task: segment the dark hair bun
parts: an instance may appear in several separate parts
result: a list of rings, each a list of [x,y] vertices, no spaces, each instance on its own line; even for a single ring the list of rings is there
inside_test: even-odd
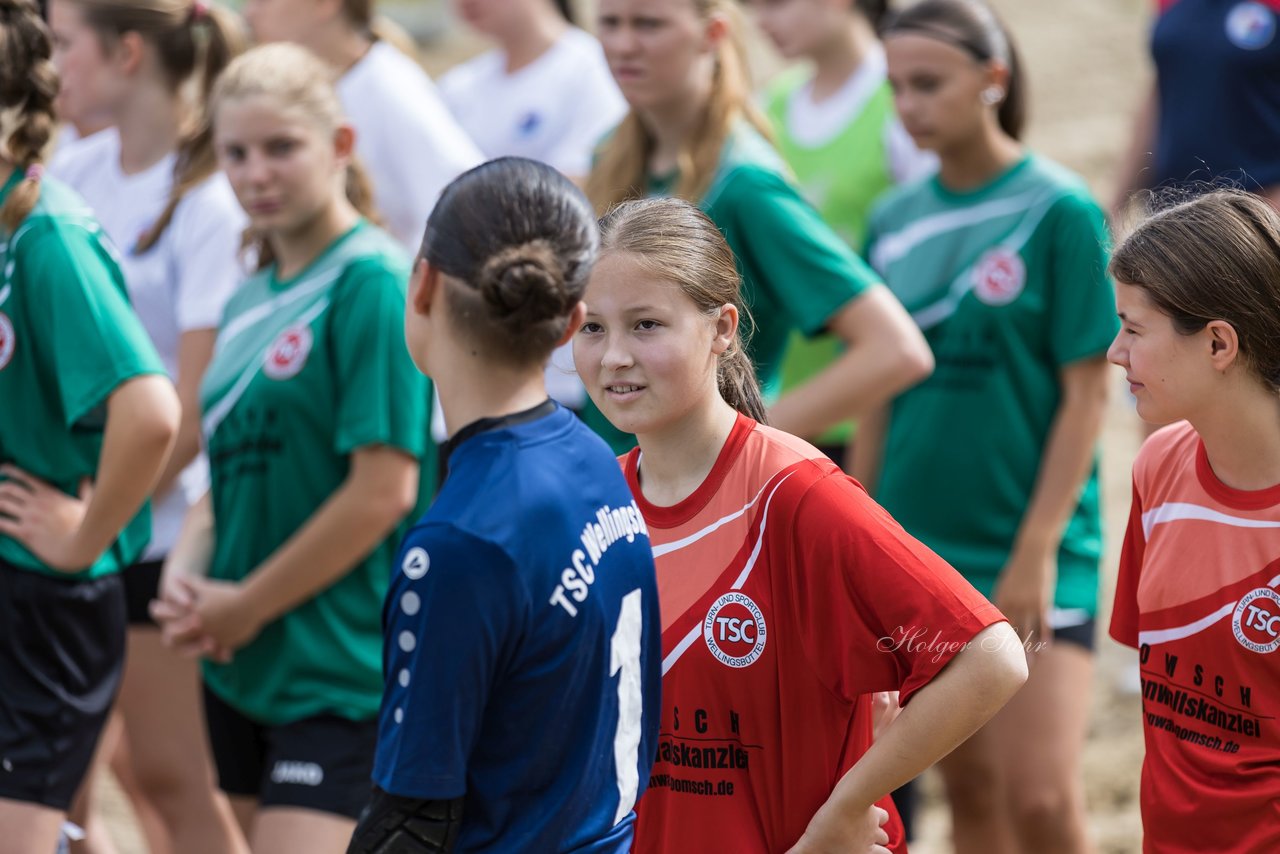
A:
[[[479,272],[477,285],[486,302],[493,310],[493,316],[509,326],[533,324],[564,315],[570,297],[561,267],[553,247],[547,241],[539,239],[522,245],[501,250],[486,261]]]

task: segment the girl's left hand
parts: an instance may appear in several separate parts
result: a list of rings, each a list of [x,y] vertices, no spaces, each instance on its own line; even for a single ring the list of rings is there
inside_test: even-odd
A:
[[[842,814],[825,804],[814,816],[800,840],[789,850],[789,854],[890,854],[887,846],[890,838],[884,828],[890,813],[874,804],[864,812],[860,811],[856,814]]]
[[[19,541],[34,555],[52,569],[69,573],[80,572],[92,565],[99,555],[84,554],[77,541],[76,534],[84,517],[92,491],[90,482],[87,478],[82,481],[78,497],[68,495],[44,481],[11,464],[0,466],[0,533]]]
[[[1056,553],[1045,554],[1015,550],[1000,575],[994,591],[993,601],[1026,644],[1036,640],[1051,641],[1052,630],[1048,619],[1057,572]]]
[[[261,630],[262,625],[243,593],[244,589],[239,583],[205,578],[187,578],[182,581],[187,586],[193,601],[192,611],[198,615],[200,628],[204,636],[212,641],[223,656],[233,653],[253,640]]]

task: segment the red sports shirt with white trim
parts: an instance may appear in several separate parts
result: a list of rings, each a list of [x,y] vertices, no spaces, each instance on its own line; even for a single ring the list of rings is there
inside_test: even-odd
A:
[[[645,501],[640,489],[641,454],[637,449],[623,460],[627,476],[650,531],[655,553],[662,620],[663,676],[659,751],[648,789],[638,805],[636,852],[731,851],[740,854],[783,851],[796,842],[844,773],[862,756],[872,741],[870,693],[899,689],[904,705],[979,631],[1004,617],[947,564],[907,534],[855,482],[804,441],[740,416],[710,474],[695,492],[677,505],[659,508]],[[901,823],[886,796],[892,851],[905,851]]]
[[[1141,804],[1145,834],[1144,852],[1170,854],[1211,851],[1223,854],[1275,854],[1280,845],[1280,677],[1280,487],[1246,492],[1226,486],[1214,475],[1198,434],[1184,421],[1155,433],[1144,445],[1135,462],[1133,503],[1122,555],[1110,632],[1117,641],[1140,650],[1146,755],[1142,771]]]

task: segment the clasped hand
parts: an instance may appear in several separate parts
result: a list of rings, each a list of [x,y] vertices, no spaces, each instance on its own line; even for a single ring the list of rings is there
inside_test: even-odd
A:
[[[189,657],[204,657],[224,663],[230,660],[236,651],[252,640],[261,629],[261,622],[254,613],[240,583],[193,577],[177,577],[165,583],[158,599],[152,600],[149,612],[161,627],[164,644]]]

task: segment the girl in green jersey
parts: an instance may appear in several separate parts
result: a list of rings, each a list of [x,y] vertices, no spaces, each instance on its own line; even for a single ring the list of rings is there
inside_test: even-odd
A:
[[[211,105],[217,158],[246,212],[260,269],[231,297],[201,391],[204,433],[210,461],[211,491],[193,510],[166,567],[165,599],[153,608],[171,642],[211,658],[204,665],[206,718],[219,781],[256,852],[342,852],[368,795],[382,683],[381,611],[400,526],[433,480],[421,463],[428,452],[428,383],[415,369],[402,341],[408,261],[393,238],[367,221],[349,195],[354,139],[320,61],[299,46],[282,43],[254,49],[231,63],[216,85]]]
[[[124,653],[125,601],[119,571],[136,559],[145,544],[151,523],[141,508],[162,471],[178,428],[179,402],[158,357],[129,306],[122,275],[100,229],[83,203],[61,184],[43,178],[42,157],[54,127],[52,104],[58,87],[48,32],[31,0],[0,0],[0,272],[0,518],[0,732],[0,853],[19,854],[54,850],[67,808],[86,771],[120,679]]]
[[[736,7],[728,0],[600,0],[598,33],[612,72],[632,110],[603,147],[587,183],[588,194],[601,212],[626,199],[648,196],[678,196],[698,204],[725,235],[743,274],[744,299],[755,323],[749,347],[770,406],[770,422],[788,432],[806,437],[878,404],[929,373],[933,361],[921,337],[892,295],[797,193],[780,158],[766,140],[766,122],[751,103]],[[808,335],[830,330],[848,346],[844,353],[811,381],[777,398],[778,373],[789,334],[797,329]]]
[[[996,719],[941,763],[952,806],[958,852],[1088,852],[1080,764],[1087,719],[1101,538],[1094,452],[1110,383],[1105,354],[1116,330],[1103,215],[1080,178],[1024,149],[1019,141],[1025,96],[1015,48],[991,10],[975,0],[924,0],[890,19],[883,33],[898,115],[918,144],[939,154],[937,176],[890,193],[872,214],[866,255],[923,330],[939,361],[935,376],[895,399],[886,417],[864,420],[856,447],[856,474],[906,529],[943,556],[996,604],[1023,636],[1032,660],[1029,682]]]

